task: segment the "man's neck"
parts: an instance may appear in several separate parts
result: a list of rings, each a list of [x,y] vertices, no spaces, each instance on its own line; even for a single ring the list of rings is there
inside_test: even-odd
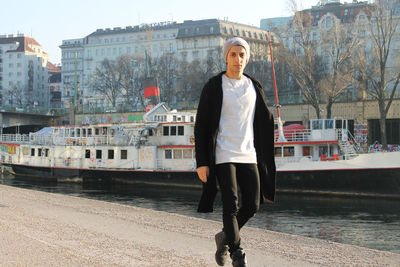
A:
[[[225,74],[228,78],[233,79],[241,80],[240,79],[242,78],[243,74],[242,72],[237,72],[239,73],[233,72],[234,73],[230,72],[226,72]]]

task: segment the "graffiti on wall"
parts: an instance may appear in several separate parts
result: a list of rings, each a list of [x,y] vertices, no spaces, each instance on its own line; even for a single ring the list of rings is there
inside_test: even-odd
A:
[[[354,131],[354,138],[357,143],[361,145],[366,145],[368,142],[367,134],[368,132],[368,128],[367,124],[355,124]]]
[[[135,122],[142,122],[143,117],[142,114],[136,115],[131,115],[110,114],[108,115],[102,115],[98,116],[94,115],[87,115],[82,118],[82,124],[85,125],[91,124],[110,123],[114,123]]]

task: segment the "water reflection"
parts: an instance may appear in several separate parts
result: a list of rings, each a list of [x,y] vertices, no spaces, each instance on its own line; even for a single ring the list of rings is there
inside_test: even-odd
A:
[[[293,234],[324,239],[332,241],[400,253],[400,214],[399,201],[376,199],[371,200],[365,199],[314,197],[293,195],[277,195],[277,202],[273,205],[262,205],[258,214],[247,224],[254,227]],[[197,202],[200,197],[200,189],[182,188],[139,184],[129,185],[81,184],[41,182],[36,180],[18,178],[11,179],[4,176],[0,183],[31,189],[64,194],[113,202],[156,210],[171,212],[196,217],[221,221],[221,203],[218,195],[214,213],[200,214],[196,212]]]

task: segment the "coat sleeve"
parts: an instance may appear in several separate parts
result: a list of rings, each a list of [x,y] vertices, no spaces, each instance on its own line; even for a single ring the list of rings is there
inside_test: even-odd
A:
[[[198,106],[194,131],[195,139],[195,146],[196,162],[197,168],[201,166],[209,166],[210,162],[209,144],[210,138],[210,132],[209,125],[210,119],[208,111],[209,111],[209,102],[208,98],[209,84],[208,82],[204,87],[202,91]]]

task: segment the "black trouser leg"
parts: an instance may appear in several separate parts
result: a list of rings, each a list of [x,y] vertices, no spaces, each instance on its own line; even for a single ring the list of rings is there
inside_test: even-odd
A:
[[[260,193],[260,185],[257,167],[257,164],[227,163],[218,164],[216,169],[218,180],[220,186],[223,206],[223,225],[229,248],[231,253],[240,247],[240,238],[239,231],[245,224],[257,211],[259,207]],[[241,194],[241,208],[239,209],[238,187],[240,188]]]

